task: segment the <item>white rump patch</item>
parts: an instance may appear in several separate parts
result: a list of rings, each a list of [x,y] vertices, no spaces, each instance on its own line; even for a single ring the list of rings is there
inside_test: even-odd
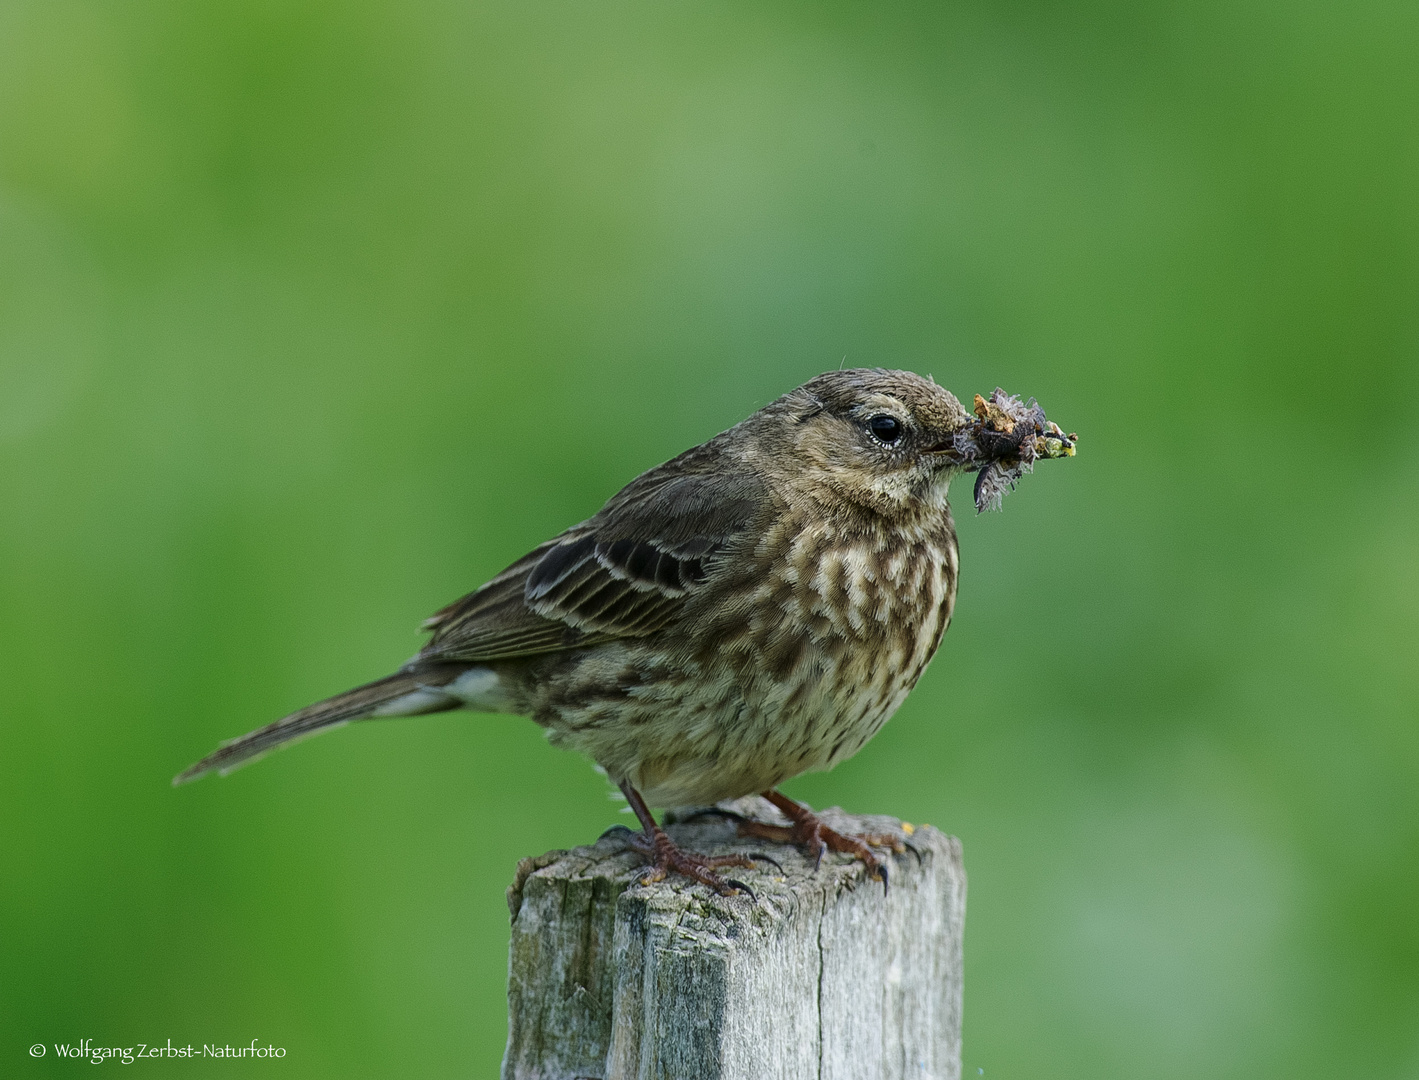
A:
[[[442,688],[442,692],[461,701],[465,707],[478,711],[507,712],[511,706],[511,699],[498,674],[488,667],[473,667]]]

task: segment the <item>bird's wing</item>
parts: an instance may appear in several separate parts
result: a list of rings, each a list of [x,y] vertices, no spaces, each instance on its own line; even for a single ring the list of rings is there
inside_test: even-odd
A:
[[[435,634],[421,656],[426,660],[479,662],[554,652],[652,633],[675,619],[762,516],[772,512],[763,483],[749,473],[704,471],[677,473],[672,462],[639,478],[617,495],[594,517],[532,551],[481,588],[437,613],[424,625]]]

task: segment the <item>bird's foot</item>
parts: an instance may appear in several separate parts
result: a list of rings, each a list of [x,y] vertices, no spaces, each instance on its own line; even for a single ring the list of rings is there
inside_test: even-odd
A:
[[[652,831],[636,832],[624,829],[624,838],[628,847],[643,856],[651,864],[638,879],[637,884],[650,884],[661,881],[670,873],[677,873],[705,885],[721,895],[732,895],[740,891],[754,897],[753,890],[742,882],[715,873],[715,868],[734,866],[752,869],[756,866],[752,859],[744,855],[707,856],[684,851],[659,827],[655,826]]]
[[[799,846],[811,857],[816,871],[824,854],[830,850],[850,855],[863,863],[870,878],[883,882],[885,895],[888,886],[888,868],[869,845],[887,848],[896,853],[904,851],[906,846],[899,837],[888,834],[853,835],[840,833],[826,825],[811,809],[774,791],[766,791],[762,796],[775,805],[793,823],[787,826],[772,825],[744,819],[738,825],[739,834]]]

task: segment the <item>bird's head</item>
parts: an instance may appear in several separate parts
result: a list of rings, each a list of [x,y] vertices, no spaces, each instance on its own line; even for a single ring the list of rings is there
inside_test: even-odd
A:
[[[786,484],[809,495],[830,494],[889,516],[912,511],[924,501],[944,506],[950,475],[960,467],[958,438],[972,423],[971,415],[951,392],[912,372],[877,369],[853,369],[823,373],[762,410],[761,443],[764,467]]]
[[[974,416],[953,394],[930,379],[905,370],[853,369],[823,373],[762,410],[747,422],[757,428],[756,448],[764,468],[788,486],[814,498],[826,493],[893,518],[925,508],[945,510],[949,480],[962,470],[978,471],[983,479],[1001,475],[1001,493],[1038,457],[1073,454],[1073,440],[1045,421],[1043,410],[997,391],[989,403],[978,397]],[[1045,449],[1045,439],[1067,440],[1065,448]],[[999,494],[991,487],[989,503],[998,506]],[[977,506],[986,509],[978,483]]]

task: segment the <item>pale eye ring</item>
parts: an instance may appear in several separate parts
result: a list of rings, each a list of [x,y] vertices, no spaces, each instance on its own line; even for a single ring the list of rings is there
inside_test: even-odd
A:
[[[879,441],[886,445],[891,446],[900,441],[903,433],[902,423],[895,417],[888,414],[878,414],[868,419],[866,426],[873,436]]]

